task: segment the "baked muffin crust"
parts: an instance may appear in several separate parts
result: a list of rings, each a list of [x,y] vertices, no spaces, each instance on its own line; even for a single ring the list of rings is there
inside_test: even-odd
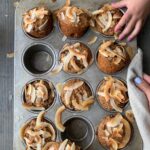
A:
[[[53,20],[51,11],[44,7],[37,7],[35,8],[34,8],[30,10],[23,14],[23,28],[26,33],[31,36],[35,38],[42,38],[46,36],[52,31],[53,27]]]
[[[97,31],[107,36],[111,36],[115,35],[114,29],[117,24],[123,15],[123,14],[119,9],[111,8],[113,7],[109,4],[105,4],[103,7],[97,10],[92,13],[92,18],[90,22],[91,27],[92,27]]]
[[[90,50],[85,44],[78,42],[74,44],[68,44],[70,43],[65,44],[62,50],[61,49],[60,57],[60,61],[63,65],[63,69],[65,72],[72,73],[76,73],[80,74],[81,73],[91,65],[93,61],[92,54]]]
[[[113,110],[120,112],[122,112],[122,110],[126,105],[128,102],[128,97],[127,88],[126,84],[122,81],[116,78],[109,76],[108,77],[104,77],[104,78],[101,82],[98,88],[97,93],[98,100],[101,106],[105,109],[109,111],[115,111]]]
[[[127,43],[121,43],[110,40],[109,41],[105,41],[100,45],[97,58],[98,64],[99,69],[106,73],[116,73],[116,72],[121,70],[127,66],[130,62],[130,58],[128,53],[127,51],[127,47],[129,47],[125,44]]]

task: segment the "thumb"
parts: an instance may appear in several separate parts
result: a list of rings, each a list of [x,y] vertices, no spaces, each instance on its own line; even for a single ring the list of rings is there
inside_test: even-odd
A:
[[[140,77],[136,77],[134,80],[135,83],[138,88],[139,86],[139,89],[143,91],[149,99],[150,96],[150,85],[147,83],[149,82],[147,82],[141,78]]]
[[[111,3],[112,7],[117,8],[121,8],[126,6],[126,4],[125,0],[123,0],[121,1],[112,3],[112,5]]]

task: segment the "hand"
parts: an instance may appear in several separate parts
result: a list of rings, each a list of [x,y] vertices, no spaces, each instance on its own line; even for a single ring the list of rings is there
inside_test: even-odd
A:
[[[119,33],[119,40],[121,40],[128,36],[128,41],[130,41],[134,39],[140,31],[144,23],[150,12],[150,0],[121,0],[120,2],[112,3],[112,7],[117,8],[121,8],[126,7],[127,9],[127,10],[119,22],[116,26],[115,28],[115,32]],[[124,27],[126,28],[123,28]]]
[[[143,91],[147,97],[149,102],[149,107],[150,105],[150,76],[146,74],[144,74],[143,77],[143,79],[139,78],[141,77],[136,77],[134,80],[134,81],[137,86],[138,88],[139,86],[139,89]]]

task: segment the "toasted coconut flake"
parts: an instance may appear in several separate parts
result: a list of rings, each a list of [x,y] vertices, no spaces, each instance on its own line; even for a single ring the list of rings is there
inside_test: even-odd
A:
[[[108,122],[107,123],[107,127],[112,127],[113,128],[119,125],[122,119],[123,118],[121,114],[117,114],[115,117],[111,118],[112,119]]]
[[[118,150],[118,145],[116,141],[114,139],[110,138],[109,137],[108,144],[110,146],[110,150]]]
[[[91,19],[90,21],[90,25],[91,27],[95,27],[95,23],[94,20]]]
[[[65,150],[66,146],[68,142],[68,139],[64,140],[60,145],[60,146],[58,150]]]
[[[46,144],[42,150],[58,150],[59,146],[60,145],[56,142],[50,142]]]
[[[71,1],[70,0],[66,0],[65,6],[70,6],[71,5]]]
[[[98,9],[100,10],[97,10],[93,12],[92,11],[92,15],[97,15],[104,12],[102,9]]]
[[[75,143],[72,143],[71,148],[70,150],[75,150],[76,148]]]
[[[94,97],[92,96],[88,98],[82,102],[83,107],[87,107],[91,106],[94,102]]]
[[[8,52],[6,55],[7,58],[14,58],[14,52]]]
[[[83,85],[85,83],[83,81],[79,81],[70,86],[69,87],[67,86],[64,87],[64,90],[68,91],[69,90],[73,91],[74,90],[75,90]]]
[[[110,101],[110,103],[114,110],[119,111],[117,112],[122,112],[123,111],[122,108],[118,107],[114,100],[114,99],[111,98]]]
[[[70,148],[71,148],[69,144],[68,143],[65,149],[66,150],[70,150]]]
[[[85,107],[81,104],[76,101],[78,100],[72,100],[72,104],[76,110],[85,111],[86,111],[90,108],[86,107]]]
[[[91,45],[95,43],[96,42],[98,37],[97,36],[93,36],[88,42],[89,45]]]
[[[70,100],[71,96],[73,91],[71,90],[68,91],[67,90],[64,96],[65,101],[65,105],[70,106],[71,101]]]
[[[125,113],[126,118],[132,123],[134,123],[135,120],[134,115],[132,110],[127,110]]]
[[[62,39],[63,43],[64,42],[67,40],[67,36],[64,35]]]
[[[55,67],[51,72],[52,75],[56,75],[57,74],[61,71],[63,67],[63,63],[61,63]]]
[[[62,132],[66,131],[65,130],[65,128],[63,124],[62,123],[62,114],[65,110],[65,106],[62,106],[58,108],[55,115],[55,124],[59,131],[60,130]]]
[[[62,83],[58,83],[56,86],[57,91],[59,95],[61,95],[63,88],[63,84]]]
[[[46,20],[45,21],[42,25],[39,26],[39,30],[41,30],[42,32],[43,28],[44,30],[48,22],[48,19]],[[32,28],[31,27],[31,29],[32,29]]]
[[[131,135],[131,127],[129,123],[126,119],[122,119],[121,123],[122,122],[124,126],[124,134],[122,142],[118,144],[118,148],[121,149],[125,147],[128,143],[130,141]]]

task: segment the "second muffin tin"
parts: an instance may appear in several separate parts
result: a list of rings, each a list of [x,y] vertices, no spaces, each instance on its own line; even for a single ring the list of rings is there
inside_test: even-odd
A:
[[[96,99],[96,89],[101,80],[107,75],[100,71],[97,66],[95,58],[99,44],[104,40],[113,39],[104,37],[97,33],[96,33],[89,29],[83,37],[79,39],[73,39],[67,38],[66,41],[63,41],[63,36],[59,29],[57,25],[57,20],[54,21],[54,27],[53,32],[43,39],[37,39],[29,38],[24,32],[21,25],[22,21],[22,14],[26,11],[32,8],[36,7],[40,5],[46,5],[49,9],[53,11],[61,7],[65,2],[65,0],[58,0],[54,3],[49,0],[41,1],[43,0],[30,1],[32,0],[22,0],[20,4],[16,10],[15,29],[15,44],[14,77],[14,144],[13,146],[14,150],[21,150],[25,149],[19,137],[19,130],[21,125],[29,119],[33,117],[37,116],[37,114],[30,112],[26,110],[22,107],[22,91],[25,84],[32,80],[39,79],[44,79],[52,82],[55,87],[57,83],[63,83],[67,80],[75,77],[82,78],[90,84],[95,96],[95,102],[92,106],[89,111],[83,112],[66,110],[63,114],[63,123],[74,122],[69,129],[75,129],[79,127],[84,128],[81,132],[77,130],[80,134],[75,134],[77,133],[71,131],[71,138],[84,145],[84,149],[91,150],[95,150],[104,149],[99,143],[96,136],[97,127],[102,119],[107,115],[114,114],[106,111],[101,108],[98,103]],[[73,74],[69,74],[62,71],[55,76],[51,75],[50,71],[58,64],[59,60],[59,54],[61,50],[65,43],[71,43],[76,41],[79,41],[87,45],[91,49],[93,56],[94,61],[92,65],[81,75]],[[73,0],[70,2],[74,5],[89,9],[92,11],[98,9],[101,4],[111,1],[97,0],[92,1],[88,0]],[[136,123],[133,124],[134,133],[130,143],[124,150],[141,150],[143,146],[142,145],[142,140],[137,127]],[[47,110],[46,117],[54,123],[54,117],[57,109],[62,105],[59,99],[58,92],[56,101],[51,108]],[[124,80],[126,80],[127,69],[124,70],[115,74],[115,77],[118,77]],[[67,133],[63,134],[58,131],[57,141],[62,141],[66,137],[68,137]],[[92,45],[88,45],[89,38],[94,36],[98,36],[97,42]],[[46,63],[43,63],[43,57],[45,61],[46,56],[48,60],[52,61],[51,66],[45,66]],[[29,65],[29,58],[23,56],[30,56],[28,55],[34,56],[32,68],[31,68],[31,61]],[[134,42],[128,43],[135,51],[136,49],[136,41],[132,41]],[[41,48],[43,54],[37,55],[37,48]],[[125,110],[130,109],[130,106],[127,106],[122,114],[124,114]],[[41,59],[41,64],[35,60]],[[30,49],[31,53],[26,53]]]

